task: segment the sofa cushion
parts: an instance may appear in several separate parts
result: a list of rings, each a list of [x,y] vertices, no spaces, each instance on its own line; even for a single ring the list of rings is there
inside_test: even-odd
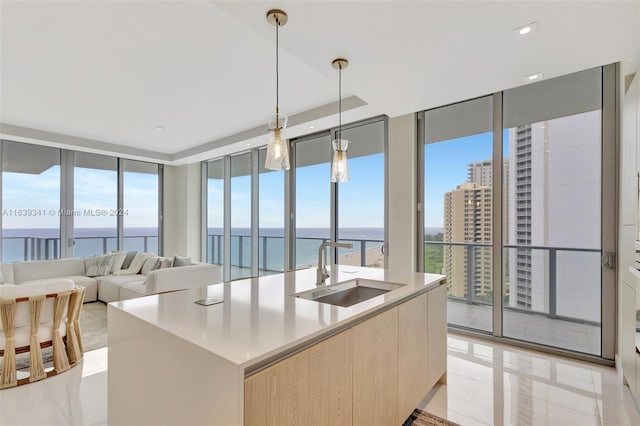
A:
[[[106,254],[108,255],[97,256],[85,259],[85,265],[86,271],[85,273],[88,277],[103,276],[110,274],[112,269],[112,266],[114,258],[112,254]]]
[[[119,296],[120,300],[125,300],[143,296],[147,295],[146,294],[146,287],[143,281],[133,281],[135,282],[130,282],[123,285],[120,289]]]
[[[61,277],[61,278],[70,280],[74,282],[74,284],[81,286],[85,288],[85,292],[84,303],[94,302],[97,301],[98,291],[98,286],[97,282],[95,278],[89,277],[82,275],[78,275],[76,276],[71,276]],[[48,278],[37,280],[28,281],[18,284],[21,285],[44,284],[59,279],[59,278]]]
[[[173,259],[171,258],[164,257],[160,257],[161,261],[161,265],[159,269],[162,269],[171,268]]]
[[[81,275],[85,275],[85,262],[81,259],[60,259],[56,260],[19,262],[13,264],[14,279],[13,283],[19,283],[47,278],[54,278]]]

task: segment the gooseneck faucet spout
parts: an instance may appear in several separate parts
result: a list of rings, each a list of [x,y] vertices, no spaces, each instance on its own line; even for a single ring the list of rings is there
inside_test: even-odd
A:
[[[352,248],[354,245],[347,243],[341,243],[324,241],[319,247],[318,252],[318,257],[317,278],[316,285],[319,286],[324,284],[327,277],[330,277],[326,267],[326,258],[323,262],[325,247]]]

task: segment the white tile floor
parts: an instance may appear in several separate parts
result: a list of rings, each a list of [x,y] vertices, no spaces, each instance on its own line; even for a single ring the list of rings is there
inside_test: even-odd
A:
[[[640,415],[627,388],[622,385],[615,369],[576,361],[453,334],[448,335],[448,384],[437,386],[418,407],[464,425],[640,425]],[[86,353],[83,365],[57,376],[32,384],[0,391],[0,426],[29,425],[107,425],[107,348]]]

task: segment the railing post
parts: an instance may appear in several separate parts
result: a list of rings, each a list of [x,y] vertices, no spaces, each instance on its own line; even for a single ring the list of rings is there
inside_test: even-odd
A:
[[[466,280],[467,280],[466,285],[466,300],[468,304],[473,304],[473,279],[474,273],[473,269],[474,265],[473,258],[473,246],[469,245],[465,245],[466,255],[466,265],[467,269]]]
[[[263,257],[263,270],[266,271],[267,271],[267,238],[265,235],[263,238],[262,236],[263,242]]]
[[[222,245],[223,237],[224,236],[220,235],[218,236],[217,237],[217,247],[218,245],[217,252],[218,257],[217,255],[218,264],[222,264]]]
[[[24,261],[27,261],[28,259],[29,251],[28,245],[29,247],[28,240],[30,239],[26,238],[23,238],[23,253]]]
[[[107,253],[108,250],[107,237],[102,237],[103,245],[103,253]]]
[[[148,252],[148,237],[146,236],[143,237],[143,242],[144,250],[143,250],[145,253]]]
[[[243,266],[243,241],[243,236],[238,236],[238,251],[239,257],[238,261],[239,265],[238,264],[239,268],[242,268]]]
[[[549,313],[549,317],[555,319],[557,316],[557,293],[556,270],[556,254],[557,252],[555,248],[550,248],[549,251]]]
[[[362,240],[360,242],[360,250],[361,262],[361,266],[366,266],[366,241]]]

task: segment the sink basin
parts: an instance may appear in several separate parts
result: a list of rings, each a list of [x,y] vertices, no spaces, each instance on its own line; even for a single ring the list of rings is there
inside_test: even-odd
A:
[[[351,280],[335,284],[330,286],[322,287],[295,294],[294,296],[297,297],[342,307],[348,307],[404,286],[403,284],[397,284],[365,279],[357,278]]]

